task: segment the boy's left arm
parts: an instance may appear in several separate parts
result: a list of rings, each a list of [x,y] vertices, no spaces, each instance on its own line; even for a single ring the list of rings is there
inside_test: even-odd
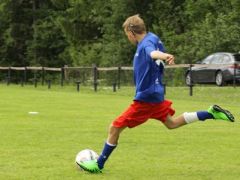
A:
[[[175,64],[174,60],[175,60],[174,56],[170,54],[161,52],[162,51],[155,50],[150,53],[151,58],[155,60],[160,59],[165,60],[169,65],[174,64]]]

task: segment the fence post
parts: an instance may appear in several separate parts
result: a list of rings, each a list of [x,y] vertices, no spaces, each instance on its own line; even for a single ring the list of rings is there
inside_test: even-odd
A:
[[[80,89],[80,86],[81,82],[80,81],[76,81],[77,86],[77,90],[79,93]]]
[[[34,78],[34,86],[36,89],[37,85],[37,80],[38,79]]]
[[[163,83],[164,95],[166,94],[166,83]]]
[[[234,66],[234,70],[233,83],[234,88],[236,88],[236,72],[238,65],[235,61]]]
[[[97,79],[97,68],[96,64],[93,64],[93,77],[94,83],[93,81],[94,85],[94,90],[96,93],[97,89],[97,84],[98,86]]]
[[[48,89],[52,88],[51,87],[51,80],[47,80],[48,84]]]
[[[27,67],[24,67],[24,75],[23,80],[26,85],[27,82]]]
[[[121,66],[119,66],[118,69],[118,77],[117,84],[118,82],[117,86],[118,84],[118,89],[120,89],[121,75]]]
[[[64,75],[63,73],[64,79],[65,80],[69,81],[67,80],[69,80],[68,73],[68,65],[64,65],[64,73],[63,71]]]
[[[190,76],[190,82],[189,89],[190,87],[189,95],[192,96],[193,94],[193,89],[192,76],[192,69],[193,65],[191,63],[189,68],[190,72],[189,70]]]
[[[64,67],[62,67],[61,70],[61,86],[63,86],[64,80]]]
[[[9,67],[8,70],[7,83],[7,85],[10,85],[11,79],[11,67]]]
[[[116,89],[117,83],[114,82],[113,85],[113,92],[116,92]]]
[[[45,79],[45,71],[43,66],[42,68],[42,87],[44,85]]]
[[[24,84],[24,78],[21,78],[21,85],[23,88]]]
[[[37,80],[36,69],[34,72],[34,79],[33,82],[36,89],[37,86]]]

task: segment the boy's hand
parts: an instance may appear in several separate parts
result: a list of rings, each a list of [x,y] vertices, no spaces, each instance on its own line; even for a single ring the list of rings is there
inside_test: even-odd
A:
[[[170,65],[171,65],[175,64],[174,60],[175,60],[174,56],[170,54],[167,54],[166,60],[165,61]]]

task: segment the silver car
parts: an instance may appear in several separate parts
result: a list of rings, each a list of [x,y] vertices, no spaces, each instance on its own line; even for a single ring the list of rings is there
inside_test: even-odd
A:
[[[228,82],[240,82],[240,53],[232,53],[218,52],[220,53],[215,53],[208,56],[200,62],[196,64],[194,64],[190,72],[190,67],[186,72],[185,77],[185,81],[187,85],[191,85],[195,83],[214,83],[219,86],[221,86],[227,83]]]

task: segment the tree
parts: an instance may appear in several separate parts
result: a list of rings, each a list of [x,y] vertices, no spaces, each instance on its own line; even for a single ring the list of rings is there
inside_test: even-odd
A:
[[[65,50],[67,48],[68,44],[66,40],[61,31],[60,27],[56,25],[55,21],[58,16],[58,13],[62,12],[67,4],[60,6],[57,2],[56,6],[52,2],[46,1],[40,1],[34,0],[33,9],[33,20],[32,26],[34,33],[31,41],[28,41],[27,58],[30,65],[37,66],[59,67],[63,67],[66,64],[71,64],[71,59],[69,55]]]
[[[7,25],[7,27],[5,26],[2,38],[3,46],[4,47],[1,53],[3,55],[2,62],[3,64],[11,66],[26,65],[28,64],[25,59],[27,46],[26,43],[32,36],[32,30],[30,26],[32,19],[30,18],[31,4],[27,1],[21,0],[23,1],[13,1],[9,0],[7,1],[5,0],[2,5],[2,7],[1,11],[3,15],[3,17],[6,17],[5,25]]]
[[[139,1],[135,0],[128,1],[110,0],[102,1],[80,0],[1,0],[0,5],[0,61],[1,65],[24,66],[30,65],[35,66],[51,66],[60,67],[66,64],[76,66],[90,66],[94,64],[101,66],[131,65],[135,47],[130,44],[125,36],[122,28],[122,24],[127,17],[138,13],[145,21],[148,30],[158,34],[166,47],[167,52],[175,54],[178,63],[187,63],[194,62],[213,52],[220,51],[229,51],[234,52],[239,51],[240,21],[240,0],[187,0],[172,0],[168,1],[146,0]]]

